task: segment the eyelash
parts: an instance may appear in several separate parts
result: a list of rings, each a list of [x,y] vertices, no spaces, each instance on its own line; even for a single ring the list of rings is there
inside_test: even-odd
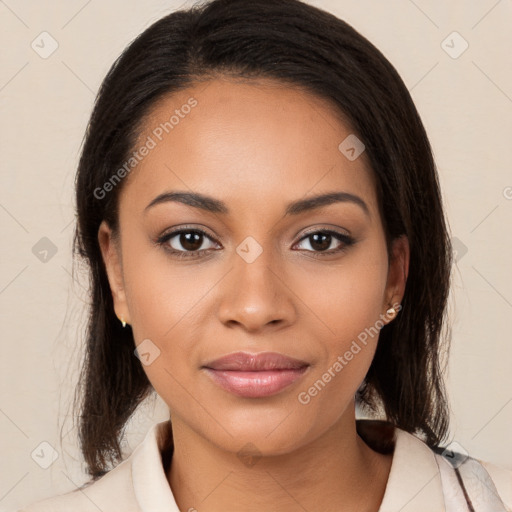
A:
[[[217,243],[210,235],[200,228],[181,228],[163,235],[156,240],[156,243],[177,258],[197,258],[200,253],[212,250],[213,249],[205,249],[197,251],[181,251],[175,250],[164,244],[177,235],[185,233],[199,233],[214,242]],[[328,251],[314,251],[306,250],[306,252],[314,253],[314,257],[322,257],[344,252],[346,250],[355,243],[355,239],[347,235],[329,229],[321,230],[321,229],[306,233],[297,243],[299,243],[305,240],[315,234],[327,234],[332,236],[343,244],[340,248]]]

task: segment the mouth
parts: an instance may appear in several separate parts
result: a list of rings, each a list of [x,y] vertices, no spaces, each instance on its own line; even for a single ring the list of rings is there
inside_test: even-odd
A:
[[[238,396],[253,398],[272,396],[284,390],[303,376],[310,366],[307,362],[272,352],[253,354],[242,352],[237,352],[215,360],[206,364],[202,367],[212,380],[223,389]]]

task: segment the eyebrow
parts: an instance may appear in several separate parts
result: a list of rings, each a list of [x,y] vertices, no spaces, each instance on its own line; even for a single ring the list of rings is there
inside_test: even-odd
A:
[[[229,215],[230,211],[225,203],[210,196],[195,192],[186,192],[172,191],[163,193],[154,198],[146,207],[144,211],[145,213],[151,208],[156,205],[168,202],[177,202],[201,209],[211,213]],[[369,218],[370,216],[369,208],[363,199],[356,195],[345,192],[331,192],[295,201],[287,204],[285,211],[285,215],[297,215],[304,212],[320,208],[331,204],[347,202],[358,205]]]

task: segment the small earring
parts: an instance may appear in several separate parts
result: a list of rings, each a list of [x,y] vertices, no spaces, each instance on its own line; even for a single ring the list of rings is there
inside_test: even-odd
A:
[[[126,323],[123,316],[121,316],[120,320],[122,324],[123,328],[127,327],[126,326]]]
[[[393,316],[396,314],[396,311],[394,307],[389,308],[386,312],[388,314],[386,315]]]

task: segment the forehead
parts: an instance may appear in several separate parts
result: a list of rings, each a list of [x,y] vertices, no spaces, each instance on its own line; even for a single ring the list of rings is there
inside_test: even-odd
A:
[[[354,134],[331,103],[310,93],[270,80],[245,80],[220,78],[197,84],[162,98],[145,118],[137,143],[133,149],[139,153],[139,159],[126,179],[121,196],[121,211],[124,204],[133,211],[141,212],[156,195],[172,190],[197,191],[217,198],[233,206],[229,209],[238,212],[249,208],[254,212],[268,210],[274,203],[279,208],[285,203],[307,196],[334,190],[357,194],[363,198],[374,211],[376,202],[374,180],[364,152],[356,160],[349,160],[339,145]]]

